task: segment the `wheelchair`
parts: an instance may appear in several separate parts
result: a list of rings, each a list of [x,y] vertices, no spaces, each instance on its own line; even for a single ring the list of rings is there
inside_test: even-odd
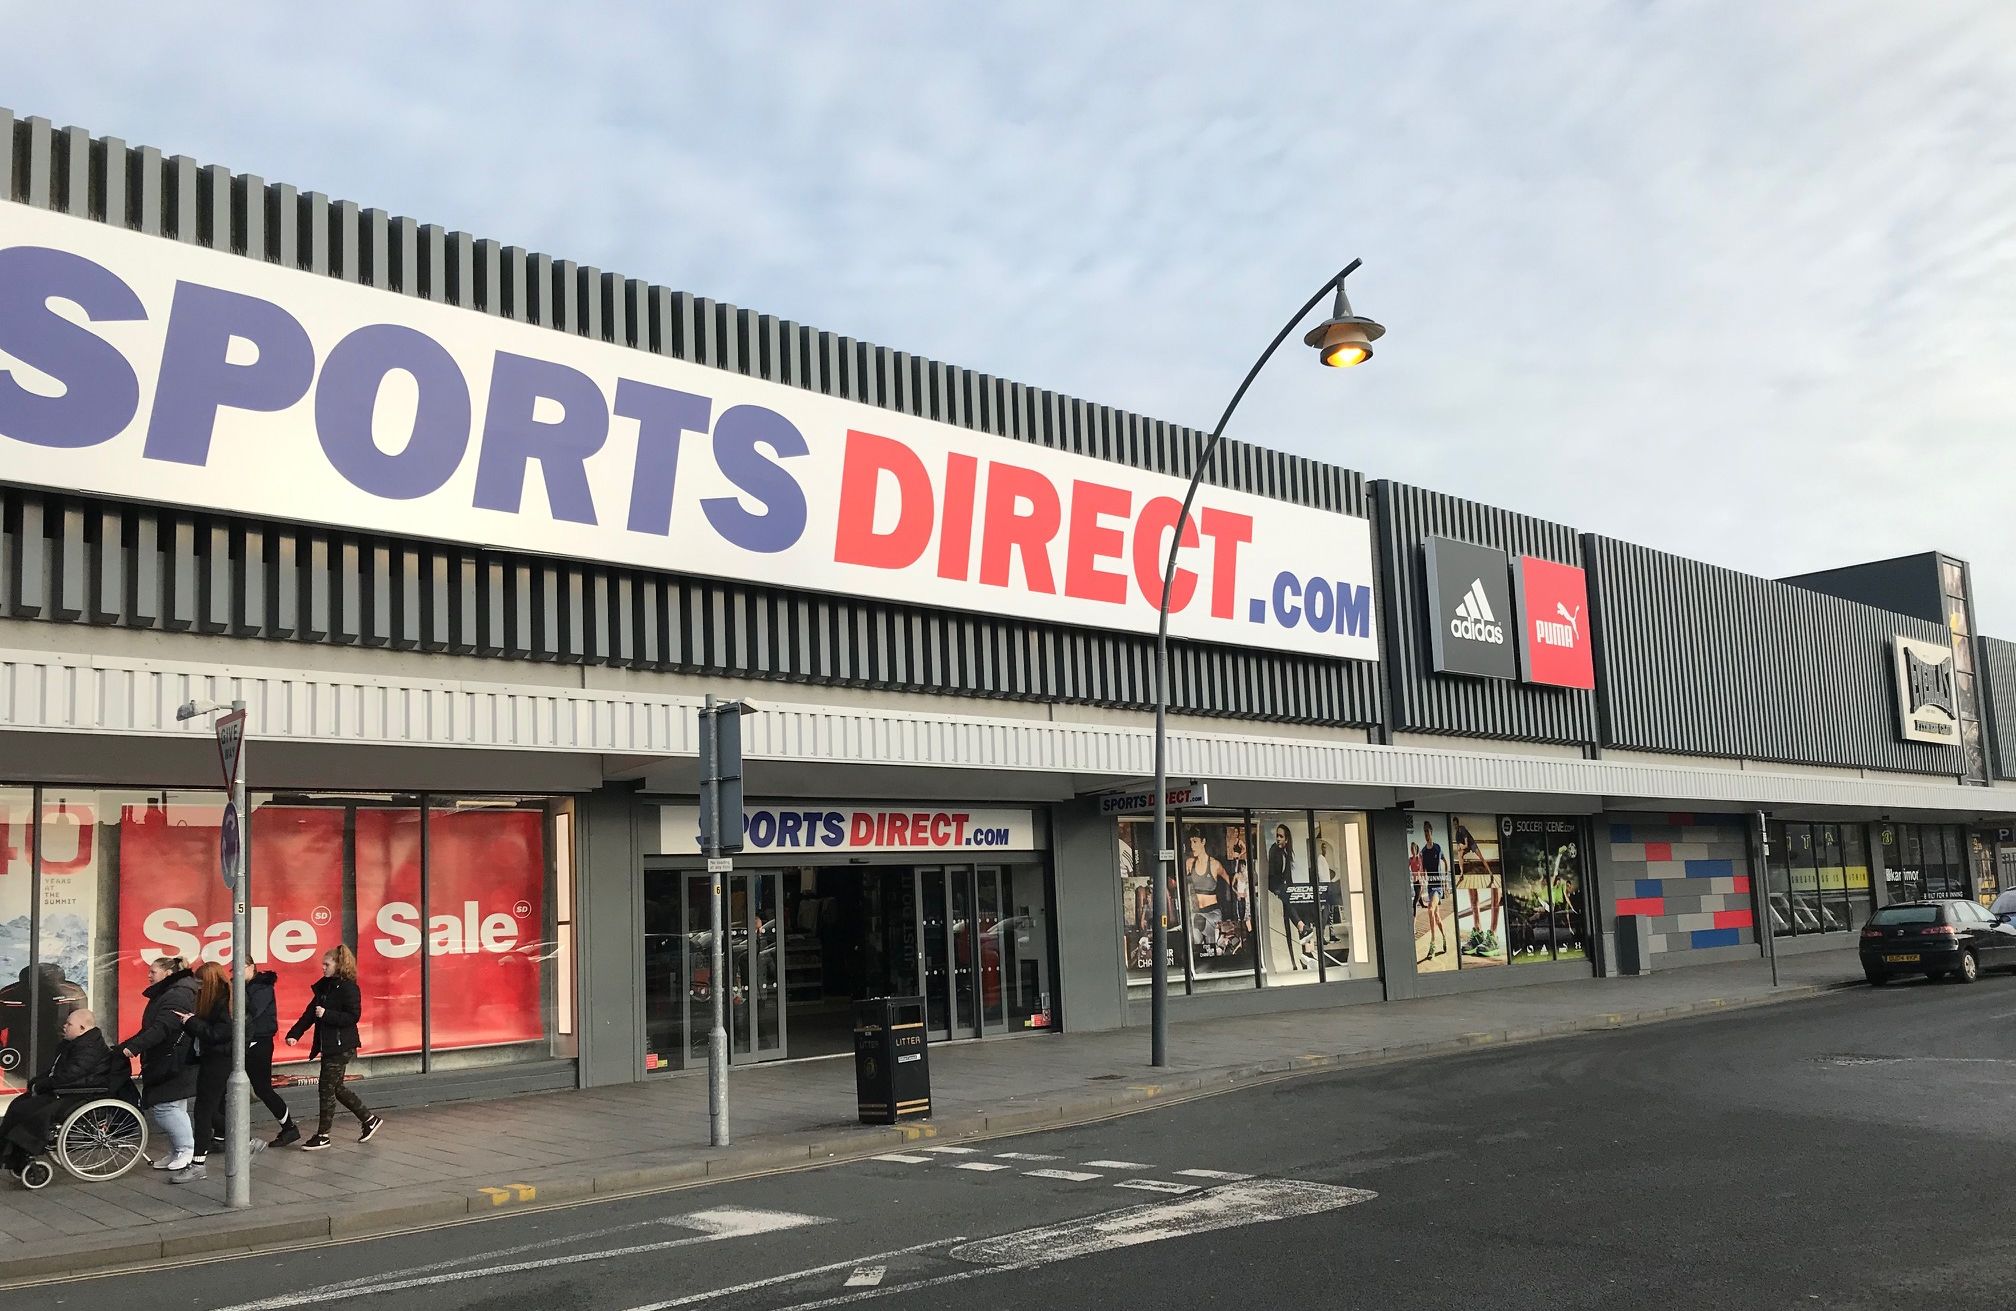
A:
[[[46,1151],[28,1161],[17,1174],[18,1181],[29,1190],[40,1190],[53,1180],[57,1165],[82,1182],[103,1182],[119,1178],[145,1159],[148,1140],[148,1122],[137,1104],[137,1096],[114,1096],[101,1087],[55,1089],[58,1098],[76,1098],[79,1102],[55,1119]]]

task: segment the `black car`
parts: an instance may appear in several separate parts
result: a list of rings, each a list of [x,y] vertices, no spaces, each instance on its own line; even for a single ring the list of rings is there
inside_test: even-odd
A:
[[[1862,930],[1859,956],[1869,983],[1880,986],[1896,975],[1921,974],[1934,979],[1949,977],[1972,983],[1984,969],[2016,966],[2016,926],[2002,922],[1977,903],[1962,898],[1894,904],[1877,911]]]

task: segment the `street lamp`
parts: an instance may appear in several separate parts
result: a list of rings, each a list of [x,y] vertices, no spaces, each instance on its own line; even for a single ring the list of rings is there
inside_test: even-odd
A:
[[[1177,852],[1165,845],[1167,825],[1167,744],[1169,607],[1179,548],[1194,499],[1229,421],[1253,381],[1288,335],[1334,288],[1335,299],[1330,317],[1306,334],[1305,343],[1317,350],[1322,365],[1349,368],[1372,358],[1372,343],[1384,335],[1383,325],[1352,312],[1344,282],[1362,263],[1355,259],[1325,283],[1287,321],[1250,368],[1213,431],[1191,477],[1169,542],[1159,605],[1156,651],[1154,766],[1154,839],[1158,852],[1151,895],[1153,925],[1151,1065],[1166,1066],[1168,1029],[1167,890]]]

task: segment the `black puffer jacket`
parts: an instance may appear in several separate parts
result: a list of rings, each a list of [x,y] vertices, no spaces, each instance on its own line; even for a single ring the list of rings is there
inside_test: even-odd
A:
[[[127,1077],[124,1058],[114,1056],[100,1031],[93,1028],[73,1039],[65,1039],[59,1045],[50,1069],[46,1075],[30,1082],[30,1093],[53,1094],[60,1089],[83,1088],[112,1092],[122,1085]]]
[[[202,1066],[227,1067],[231,1064],[233,1023],[229,993],[219,997],[212,1014],[192,1013],[185,1023],[185,1028],[195,1041],[195,1057]]]
[[[361,1015],[361,994],[356,981],[330,975],[317,980],[313,986],[313,995],[287,1036],[290,1042],[312,1027],[315,1035],[310,1057],[329,1055],[344,1056],[356,1053],[360,1045],[358,1026]],[[318,1004],[325,1010],[319,1019],[314,1012]]]
[[[143,1014],[141,1030],[121,1044],[122,1049],[140,1058],[143,1108],[194,1097],[199,1073],[190,1056],[192,1044],[177,1014],[195,1012],[199,986],[191,972],[183,969],[148,987],[144,993],[148,1000]]]
[[[277,973],[273,971],[261,971],[254,974],[246,987],[247,1011],[247,1042],[271,1040],[278,1032],[275,986],[277,981]]]

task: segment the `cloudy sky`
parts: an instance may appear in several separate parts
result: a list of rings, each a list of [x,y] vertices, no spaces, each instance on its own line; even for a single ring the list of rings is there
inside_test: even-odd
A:
[[[1,3],[0,105],[1070,393],[1207,428],[1284,314],[1354,254],[1357,307],[1391,328],[1373,366],[1341,375],[1284,355],[1248,398],[1236,435],[1770,576],[1937,547],[1973,560],[1984,629],[2016,638],[2016,454],[2016,11],[2005,2],[1441,0],[1432,5],[923,4],[345,5],[302,18],[296,5]]]

